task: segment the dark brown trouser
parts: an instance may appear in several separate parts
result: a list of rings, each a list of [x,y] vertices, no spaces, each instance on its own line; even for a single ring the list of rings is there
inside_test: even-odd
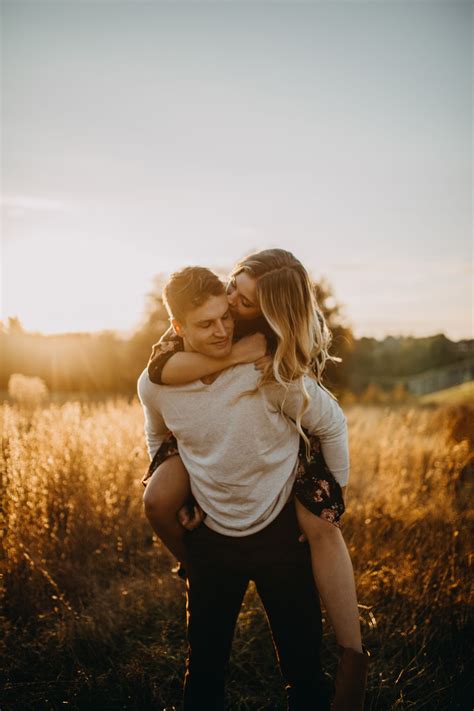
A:
[[[216,533],[203,524],[193,532],[186,534],[188,554],[187,611],[188,653],[184,691],[184,711],[215,711],[224,709],[224,679],[236,621],[248,583],[253,580],[266,611],[288,697],[288,708],[292,711],[311,711],[329,709],[329,691],[321,670],[320,649],[322,630],[319,600],[312,576],[309,546],[298,542],[299,531],[292,501],[283,510],[275,520],[260,532],[244,537],[224,536]]]

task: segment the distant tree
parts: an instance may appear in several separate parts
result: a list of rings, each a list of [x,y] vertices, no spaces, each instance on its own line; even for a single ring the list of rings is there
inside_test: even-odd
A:
[[[134,364],[135,367],[129,371],[129,377],[132,381],[135,377],[146,364],[149,358],[151,350],[153,344],[156,343],[169,326],[169,321],[168,314],[164,305],[162,297],[162,290],[167,278],[165,274],[158,274],[154,277],[152,289],[147,293],[145,303],[144,313],[140,324],[132,336],[128,344],[128,350],[129,362]]]
[[[8,317],[8,323],[7,330],[9,334],[14,335],[23,334],[24,330],[19,318],[17,317]]]
[[[328,363],[323,379],[327,386],[338,394],[347,389],[349,382],[349,369],[350,355],[354,346],[354,339],[352,331],[345,319],[342,304],[335,299],[333,289],[328,280],[323,277],[319,282],[314,282],[314,291],[318,305],[327,323],[332,335],[332,344],[330,350],[331,355],[341,358],[341,363]]]
[[[156,341],[159,337],[169,325],[169,318],[162,297],[162,291],[167,279],[165,275],[160,273],[154,277],[152,289],[146,295],[145,309],[143,321],[142,325],[139,330],[146,332],[153,332]]]
[[[386,404],[389,398],[386,392],[380,387],[374,383],[370,383],[365,390],[360,399],[361,404]]]
[[[412,398],[411,394],[407,391],[406,386],[402,383],[397,383],[393,388],[390,394],[390,398],[391,402],[398,404],[403,404],[409,402]]]
[[[357,404],[358,400],[356,396],[352,391],[348,390],[344,390],[344,391],[340,399],[340,403],[343,408],[344,408]]]

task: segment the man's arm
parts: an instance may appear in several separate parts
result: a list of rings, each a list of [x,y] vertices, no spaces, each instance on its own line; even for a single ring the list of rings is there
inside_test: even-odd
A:
[[[166,424],[158,408],[156,400],[156,389],[154,393],[154,387],[150,380],[146,369],[139,378],[137,387],[138,395],[143,408],[145,420],[145,436],[148,452],[151,460],[160,447],[168,431]]]
[[[302,418],[302,426],[312,434],[320,437],[322,453],[328,467],[341,487],[345,487],[349,477],[349,452],[347,422],[345,415],[337,402],[311,378],[305,376],[304,383],[310,399],[309,406]],[[303,402],[303,396],[294,382],[290,387],[285,398],[283,388],[280,387],[278,398],[283,404],[283,412],[290,417],[295,420]]]

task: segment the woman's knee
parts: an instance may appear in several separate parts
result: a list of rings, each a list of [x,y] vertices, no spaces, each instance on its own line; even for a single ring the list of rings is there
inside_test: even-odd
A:
[[[306,535],[310,543],[312,541],[319,543],[326,542],[338,541],[342,535],[340,529],[331,522],[323,519],[313,514],[306,524],[307,533]]]
[[[190,494],[189,477],[186,470],[179,457],[172,457],[161,464],[148,481],[143,497],[145,512],[147,516],[159,517],[165,519],[175,517],[178,510],[186,501]]]
[[[322,518],[311,512],[298,502],[297,509],[297,513],[300,525],[309,542],[321,543],[326,542],[337,541],[342,535],[340,529],[331,522]]]
[[[143,501],[145,513],[148,517],[153,516],[153,518],[164,518],[169,510],[169,506],[167,499],[166,492],[160,492],[158,487],[152,487],[151,482],[147,486],[143,495]]]

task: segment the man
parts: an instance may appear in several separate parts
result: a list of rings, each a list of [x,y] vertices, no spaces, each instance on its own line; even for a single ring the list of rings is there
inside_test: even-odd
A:
[[[189,645],[184,690],[184,709],[224,709],[224,677],[237,616],[249,581],[253,579],[266,611],[287,690],[289,710],[329,709],[328,693],[319,658],[322,628],[318,596],[314,586],[308,548],[298,542],[299,531],[291,497],[300,436],[289,418],[297,416],[299,399],[297,390],[276,385],[256,388],[259,376],[253,365],[239,365],[198,381],[178,386],[162,386],[151,383],[146,369],[139,378],[138,390],[145,414],[145,430],[150,457],[154,455],[169,430],[176,436],[182,461],[189,474],[192,494],[207,515],[203,524],[186,535],[188,638]],[[192,266],[173,275],[164,292],[174,328],[183,339],[184,349],[221,359],[228,356],[232,347],[233,324],[223,284],[207,269]],[[301,423],[311,432],[325,431],[328,444],[325,454],[329,467],[340,470],[348,466],[346,421],[338,405],[309,377],[306,384],[311,400]]]

